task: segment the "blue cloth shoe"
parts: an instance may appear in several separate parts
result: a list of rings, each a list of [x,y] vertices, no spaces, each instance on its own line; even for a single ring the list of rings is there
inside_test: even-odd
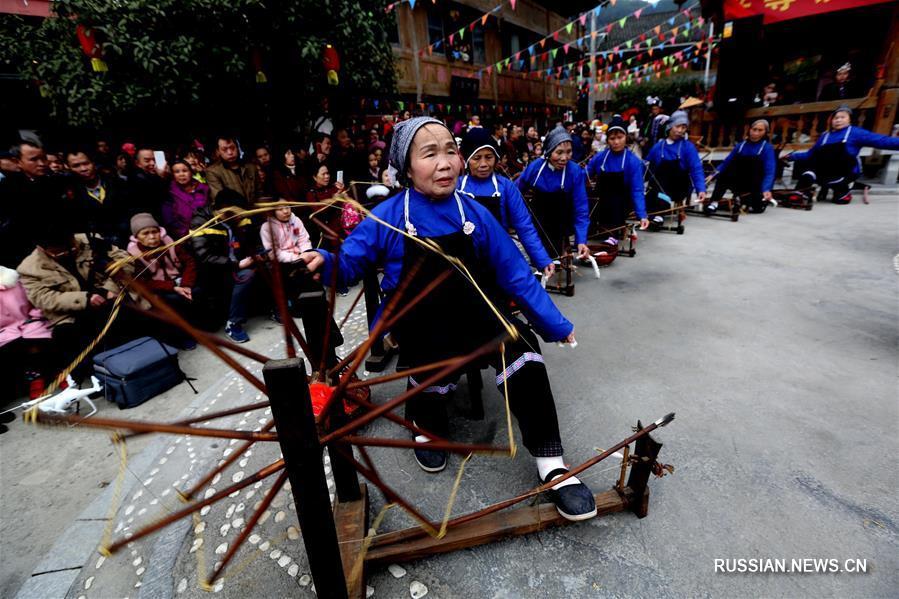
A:
[[[557,489],[550,489],[545,492],[560,513],[565,519],[572,521],[578,521],[590,519],[598,515],[594,497],[589,488],[583,482],[573,483]],[[549,473],[541,483],[546,483],[561,475],[568,474],[568,469],[558,468]]]

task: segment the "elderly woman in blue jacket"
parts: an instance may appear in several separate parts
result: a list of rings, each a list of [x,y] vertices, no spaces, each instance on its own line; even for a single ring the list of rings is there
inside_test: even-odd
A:
[[[544,271],[547,277],[554,273],[554,264],[542,244],[524,199],[516,185],[509,179],[495,172],[495,167],[500,158],[500,150],[498,144],[486,129],[479,127],[469,129],[462,141],[461,148],[462,156],[467,172],[459,179],[458,190],[481,203],[506,230],[514,229],[529,258],[534,266]]]
[[[382,202],[346,239],[337,254],[319,249],[301,255],[311,272],[320,272],[324,281],[331,281],[335,268],[338,287],[354,283],[381,266],[385,272],[380,286],[389,297],[404,280],[406,298],[414,297],[446,270],[450,275],[404,315],[390,330],[400,345],[401,361],[415,367],[467,354],[499,336],[509,325],[518,331],[518,339],[505,342],[504,353],[492,353],[488,362],[496,368],[498,389],[508,391],[509,405],[518,422],[524,445],[535,458],[540,481],[549,482],[567,473],[553,394],[537,338],[523,322],[505,313],[500,317],[486,305],[478,289],[444,258],[446,254],[462,262],[488,298],[512,298],[533,327],[545,340],[574,342],[574,327],[556,308],[502,225],[478,202],[456,189],[462,164],[454,137],[442,122],[428,117],[417,117],[398,124],[389,150],[390,162],[406,189]],[[430,385],[406,403],[406,417],[429,434],[416,436],[415,458],[422,470],[440,472],[447,464],[446,452],[427,448],[433,437],[446,437],[450,427],[445,403],[460,375],[458,371]],[[597,514],[594,498],[587,486],[573,477],[554,486],[548,495],[564,518],[582,521]],[[503,312],[506,302],[494,301],[498,311]],[[409,388],[422,385],[410,375]]]
[[[852,110],[843,104],[834,111],[829,130],[819,137],[815,145],[807,152],[795,152],[784,157],[788,160],[803,161],[802,170],[797,187],[811,198],[813,186],[817,183],[824,191],[828,188],[833,189],[833,202],[839,204],[848,204],[852,199],[850,188],[860,174],[858,156],[862,147],[866,146],[880,149],[899,150],[899,138],[876,134],[859,127],[851,125]]]
[[[709,181],[716,178],[716,184],[709,203],[704,208],[706,212],[713,213],[718,209],[718,203],[729,188],[740,199],[740,203],[747,206],[751,212],[764,212],[768,202],[772,201],[772,190],[776,169],[776,158],[773,146],[767,139],[769,128],[768,120],[760,119],[752,123],[747,138],[735,146],[725,159],[717,168],[715,173],[709,177]]]
[[[694,145],[687,137],[688,116],[686,112],[678,110],[673,113],[667,123],[667,136],[653,145],[647,157],[651,174],[650,181],[650,192],[647,198],[647,207],[652,214],[660,212],[686,201],[695,189],[701,202],[705,202],[706,188],[705,179],[700,158]],[[663,215],[655,214],[652,219],[653,225],[662,225]],[[667,195],[671,202],[666,201],[660,194]]]

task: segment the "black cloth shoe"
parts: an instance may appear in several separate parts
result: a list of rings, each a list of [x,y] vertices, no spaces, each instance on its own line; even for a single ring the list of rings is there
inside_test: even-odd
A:
[[[547,496],[556,506],[558,512],[566,519],[572,521],[578,521],[590,519],[598,515],[594,497],[589,488],[584,483],[580,482],[575,484],[569,484],[557,490],[551,489],[546,491]],[[568,469],[558,468],[549,473],[541,483],[551,482],[553,478],[568,473]]]
[[[415,448],[414,453],[416,461],[424,471],[434,473],[444,470],[447,464],[447,453],[444,451],[425,449],[428,443],[422,443],[422,449]]]

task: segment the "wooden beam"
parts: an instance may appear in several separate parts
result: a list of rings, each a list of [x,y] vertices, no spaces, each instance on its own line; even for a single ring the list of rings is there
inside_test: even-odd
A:
[[[512,510],[497,512],[486,517],[450,528],[441,540],[426,536],[375,547],[379,535],[375,537],[371,548],[365,556],[365,564],[384,564],[413,560],[428,556],[482,545],[506,538],[532,533],[548,528],[573,523],[561,516],[553,504],[544,503],[534,506],[520,507]],[[627,487],[622,495],[615,489],[595,494],[598,516],[629,510],[633,499],[633,492]]]
[[[336,501],[334,507],[334,516],[344,573],[346,580],[347,594],[349,599],[364,599],[366,590],[365,586],[364,563],[360,568],[355,568],[356,561],[362,551],[363,544],[368,528],[369,501],[366,484],[360,484],[360,499],[353,501]]]

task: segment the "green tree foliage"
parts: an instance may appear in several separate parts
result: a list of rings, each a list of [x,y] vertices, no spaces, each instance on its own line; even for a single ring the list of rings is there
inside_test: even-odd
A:
[[[686,77],[669,77],[631,85],[619,86],[613,93],[609,107],[614,111],[621,112],[635,106],[645,111],[647,95],[661,98],[665,110],[669,115],[680,103],[680,99],[689,96],[694,96],[702,98],[704,94],[702,80],[694,76]]]
[[[269,100],[274,94],[289,95],[298,122],[317,109],[317,99],[326,93],[333,96],[374,95],[393,92],[395,81],[393,60],[385,29],[391,23],[379,0],[93,0],[62,0],[52,3],[57,17],[39,20],[0,15],[0,58],[39,87],[57,121],[80,126],[95,126],[126,114],[179,111],[184,119],[203,119],[216,112],[239,111]],[[108,72],[94,72],[89,59],[82,51],[75,31],[78,23],[91,27],[100,41]],[[341,59],[340,86],[329,87],[321,56],[328,42],[338,50]],[[259,58],[268,83],[257,83]]]

